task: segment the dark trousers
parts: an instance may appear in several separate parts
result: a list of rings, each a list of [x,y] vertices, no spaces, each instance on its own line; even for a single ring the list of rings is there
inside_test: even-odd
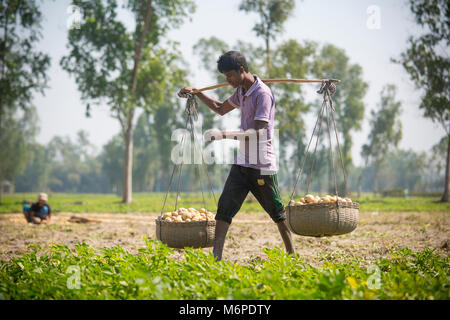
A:
[[[233,218],[237,213],[241,207],[246,197],[250,191],[269,215],[273,221],[277,223],[286,219],[286,215],[279,191],[278,186],[277,175],[261,175],[260,170],[252,168],[245,167],[238,165],[233,165],[231,169],[218,203],[218,210],[215,219],[224,221],[231,223]]]

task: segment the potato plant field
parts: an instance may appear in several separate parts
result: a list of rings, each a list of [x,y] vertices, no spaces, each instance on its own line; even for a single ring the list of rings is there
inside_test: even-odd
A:
[[[346,299],[397,299],[450,300],[450,210],[435,199],[409,199],[412,210],[389,210],[389,205],[406,199],[382,198],[352,199],[361,203],[359,226],[351,233],[339,236],[315,238],[293,235],[296,252],[295,258],[286,254],[276,226],[258,204],[248,201],[234,219],[226,239],[222,262],[216,262],[212,255],[212,248],[192,249],[171,249],[155,239],[155,220],[159,215],[158,210],[132,210],[120,212],[104,212],[99,204],[115,206],[109,195],[96,195],[97,204],[89,204],[89,197],[80,197],[85,204],[82,212],[63,207],[62,203],[75,203],[73,196],[54,194],[54,212],[50,225],[28,225],[20,212],[21,201],[26,200],[26,195],[16,195],[12,198],[5,198],[1,208],[9,207],[9,212],[0,214],[0,299],[77,299],[224,300],[249,299],[253,300]],[[182,204],[186,207],[199,207],[202,198],[193,195]],[[145,195],[136,197],[136,202],[144,203]]]

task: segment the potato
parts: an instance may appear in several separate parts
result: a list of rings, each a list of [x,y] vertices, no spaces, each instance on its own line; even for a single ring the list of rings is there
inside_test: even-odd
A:
[[[329,202],[335,202],[337,198],[335,197],[337,196],[328,196],[329,200]]]
[[[344,198],[338,197],[338,201],[343,203],[347,203],[347,200]]]
[[[296,202],[295,201],[294,206],[301,206],[305,204],[303,203],[299,201],[300,202]]]
[[[214,220],[215,213],[208,211],[205,207],[198,210],[194,208],[188,208],[188,209],[181,207],[177,211],[171,212],[164,212],[161,217],[164,221],[173,222],[186,222],[199,221]]]
[[[312,195],[309,194],[305,196],[304,199],[306,203],[314,203],[315,199],[316,198]]]
[[[352,200],[349,198],[345,198],[345,199],[348,203],[352,203]]]
[[[288,206],[294,206],[295,205],[295,201],[294,200],[290,200],[288,204]]]

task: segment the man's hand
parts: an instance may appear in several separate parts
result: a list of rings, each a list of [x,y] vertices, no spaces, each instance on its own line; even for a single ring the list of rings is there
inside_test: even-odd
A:
[[[207,141],[211,141],[222,140],[223,138],[223,132],[219,130],[215,129],[209,129],[211,130],[207,130],[204,135],[204,140]]]
[[[182,98],[187,98],[187,93],[192,93],[192,92],[197,90],[196,88],[192,87],[185,87],[179,90],[181,91],[178,92],[178,96]]]

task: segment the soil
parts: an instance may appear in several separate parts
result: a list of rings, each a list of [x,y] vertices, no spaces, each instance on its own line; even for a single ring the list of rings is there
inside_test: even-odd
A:
[[[296,252],[307,263],[319,268],[325,261],[342,262],[357,256],[368,264],[382,257],[388,257],[394,249],[406,247],[416,251],[429,247],[442,256],[450,256],[450,212],[361,212],[359,226],[351,233],[339,236],[318,238],[293,235]],[[21,213],[0,214],[0,260],[9,260],[31,250],[26,247],[33,244],[39,244],[43,249],[53,243],[65,244],[71,248],[78,242],[84,242],[95,248],[111,247],[118,244],[132,253],[145,246],[144,237],[155,239],[155,223],[156,213],[77,213],[61,212],[53,215],[51,223],[38,225],[27,223]],[[238,213],[229,229],[223,255],[224,260],[239,263],[246,263],[256,258],[267,258],[262,248],[284,248],[278,229],[266,213]],[[183,249],[174,249],[173,259],[183,259]],[[213,248],[202,248],[206,252],[211,252]]]

